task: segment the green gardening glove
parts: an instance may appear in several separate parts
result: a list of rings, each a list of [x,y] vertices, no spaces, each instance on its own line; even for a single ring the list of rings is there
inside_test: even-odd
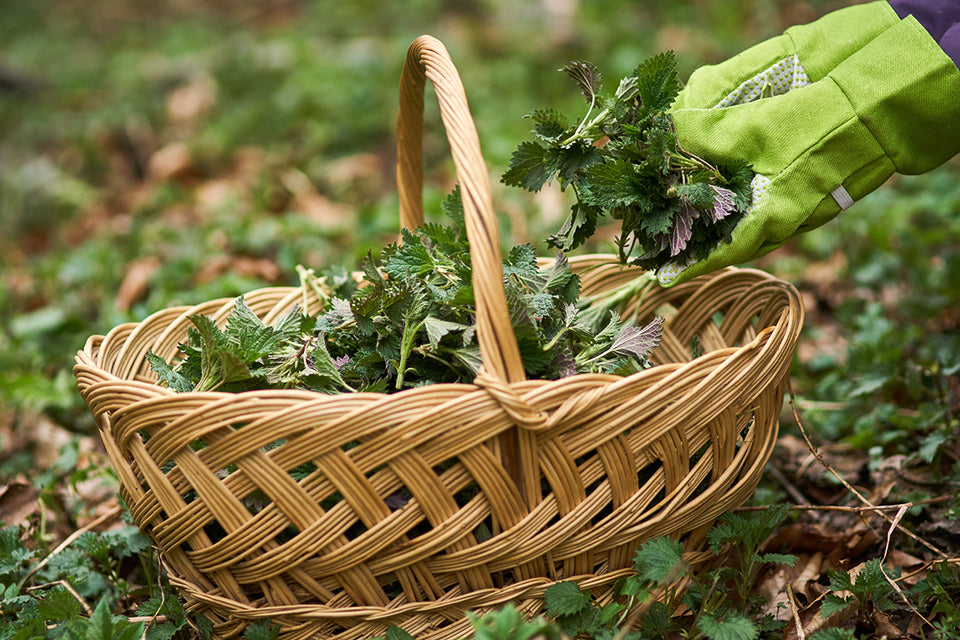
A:
[[[788,238],[821,225],[882,184],[892,173],[916,174],[932,170],[960,151],[960,71],[913,16],[901,21],[895,17],[891,24],[868,40],[852,46],[853,51],[844,58],[822,63],[820,69],[833,65],[823,77],[790,87],[778,94],[762,91],[749,101],[730,100],[729,105],[691,106],[717,91],[704,89],[710,83],[690,81],[691,95],[679,97],[672,113],[680,146],[691,153],[722,164],[748,162],[757,174],[752,183],[752,206],[738,224],[729,243],[721,243],[706,259],[689,265],[668,265],[658,270],[658,278],[666,287],[720,268],[750,260],[781,246]]]

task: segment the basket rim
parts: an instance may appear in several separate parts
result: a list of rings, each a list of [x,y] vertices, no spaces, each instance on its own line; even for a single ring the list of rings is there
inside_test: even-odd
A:
[[[218,306],[222,308],[230,306],[241,296],[277,294],[278,298],[300,298],[307,290],[302,286],[267,286],[247,291],[240,296],[215,298],[192,305],[178,305],[157,310],[141,320],[118,324],[104,334],[94,334],[88,337],[83,347],[75,355],[75,368],[82,366],[94,369],[117,381],[141,383],[146,387],[160,390],[162,395],[182,395],[156,382],[145,380],[140,376],[122,377],[99,366],[98,354],[102,343],[122,333],[132,333],[176,312],[176,317],[166,323],[167,328],[200,310]],[[409,397],[425,393],[428,389],[473,390],[488,388],[497,381],[482,367],[479,375],[471,382],[435,383],[388,392],[343,392],[332,394],[302,389],[255,389],[235,392],[227,391],[189,391],[194,396],[205,396],[210,398],[243,397],[284,394],[303,399],[335,398],[342,395],[375,399],[386,397]],[[697,278],[690,282],[662,292],[681,297],[689,290],[705,290],[725,277],[755,277],[757,285],[773,285],[787,293],[789,300],[783,311],[794,311],[787,314],[785,337],[795,343],[804,320],[804,309],[799,293],[792,284],[759,269],[728,267],[715,273]],[[749,343],[705,352],[686,363],[663,363],[623,377],[615,374],[581,373],[558,379],[528,378],[504,384],[520,391],[527,390],[569,379],[610,383],[639,380],[665,368],[678,368],[701,362],[706,358],[715,358],[718,350],[729,353],[754,349],[759,342],[766,340],[764,332],[775,326],[763,327]],[[591,254],[569,258],[572,264],[579,260],[593,268],[600,269],[614,265],[601,259],[605,258],[616,259],[612,254]]]

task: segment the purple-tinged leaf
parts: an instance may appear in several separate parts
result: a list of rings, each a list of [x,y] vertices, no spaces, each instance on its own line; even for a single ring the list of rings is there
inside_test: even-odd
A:
[[[643,327],[628,325],[623,327],[611,347],[611,351],[623,355],[631,356],[641,360],[646,359],[650,352],[659,345],[662,333],[664,318],[659,316]]]

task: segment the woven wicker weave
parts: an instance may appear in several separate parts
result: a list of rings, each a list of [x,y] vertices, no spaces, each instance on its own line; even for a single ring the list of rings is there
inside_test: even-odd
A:
[[[218,637],[236,638],[250,621],[268,619],[282,626],[281,638],[371,639],[396,624],[418,638],[451,639],[470,635],[464,611],[496,608],[511,600],[529,614],[540,610],[544,590],[557,580],[573,579],[602,599],[610,598],[613,582],[629,573],[633,552],[642,541],[661,534],[681,538],[692,551],[719,514],[742,503],[753,491],[773,446],[789,368],[804,315],[794,288],[759,271],[732,269],[625,303],[622,314],[642,322],[665,314],[664,341],[652,357],[657,366],[630,377],[579,375],[555,381],[525,380],[507,311],[500,270],[499,236],[478,141],[457,72],[439,41],[423,36],[411,46],[401,81],[398,172],[402,224],[413,227],[422,221],[420,144],[425,77],[434,84],[463,195],[475,280],[478,332],[484,367],[474,384],[432,385],[390,395],[362,393],[331,396],[299,391],[176,393],[157,385],[144,356],[150,350],[171,361],[185,338],[189,314],[206,313],[222,324],[232,308],[232,299],[169,309],[89,339],[74,366],[80,390],[95,418],[136,524],[150,535],[186,605],[213,620]],[[269,323],[297,303],[316,313],[320,304],[308,290],[269,287],[246,294],[246,302]],[[628,281],[639,272],[620,268],[609,255],[573,258],[587,296]],[[317,470],[298,482],[289,472],[310,461]],[[696,338],[704,355],[692,360],[691,345]]]

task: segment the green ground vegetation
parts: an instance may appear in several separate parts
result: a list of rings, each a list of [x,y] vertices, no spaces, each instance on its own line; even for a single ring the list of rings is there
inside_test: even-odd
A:
[[[125,521],[114,493],[116,482],[70,374],[74,355],[86,338],[165,307],[239,294],[264,285],[298,283],[297,266],[351,265],[395,238],[398,225],[393,169],[397,84],[406,49],[415,36],[429,32],[445,42],[461,72],[482,141],[506,244],[531,241],[541,250],[570,205],[556,188],[534,195],[498,183],[516,145],[529,134],[523,114],[547,104],[574,114],[583,104],[558,68],[574,59],[592,61],[611,79],[627,74],[644,56],[675,50],[681,77],[845,2],[766,0],[750,2],[509,2],[502,0],[379,2],[220,1],[152,3],[139,0],[3,2],[0,21],[0,433],[0,638],[202,638],[205,623],[190,619],[166,584],[148,540]],[[876,637],[885,622],[928,638],[956,638],[960,537],[960,163],[957,158],[928,175],[895,178],[842,216],[755,264],[797,285],[807,304],[807,323],[792,375],[797,414],[785,408],[781,442],[753,505],[801,505],[753,528],[732,516],[713,538],[718,556],[762,530],[785,539],[801,525],[826,555],[844,544],[848,555],[814,571],[821,598],[799,603],[805,624],[816,615],[836,622],[816,631],[822,639]],[[625,585],[625,598],[661,593],[691,617],[677,622],[658,604],[629,636],[617,610],[603,608],[566,586],[554,594],[547,618],[526,622],[509,610],[476,624],[477,638],[561,637],[564,632],[606,637],[780,637],[794,622],[770,623],[760,588],[776,567],[803,566],[816,550],[785,544],[790,553],[775,556],[754,539],[751,555],[691,578],[686,593],[671,593],[672,580],[688,573],[683,559]],[[428,98],[424,157],[427,201],[438,203],[456,182],[434,106]],[[817,510],[819,506],[862,507],[854,491],[875,503],[909,506],[882,519],[867,512]],[[645,552],[669,559],[676,550],[662,539]],[[266,625],[249,628],[247,638],[270,638],[274,632]],[[874,532],[855,552],[850,531]],[[804,435],[818,448],[823,465],[802,444]],[[599,241],[585,250],[612,248]],[[737,579],[753,592],[732,588]]]

